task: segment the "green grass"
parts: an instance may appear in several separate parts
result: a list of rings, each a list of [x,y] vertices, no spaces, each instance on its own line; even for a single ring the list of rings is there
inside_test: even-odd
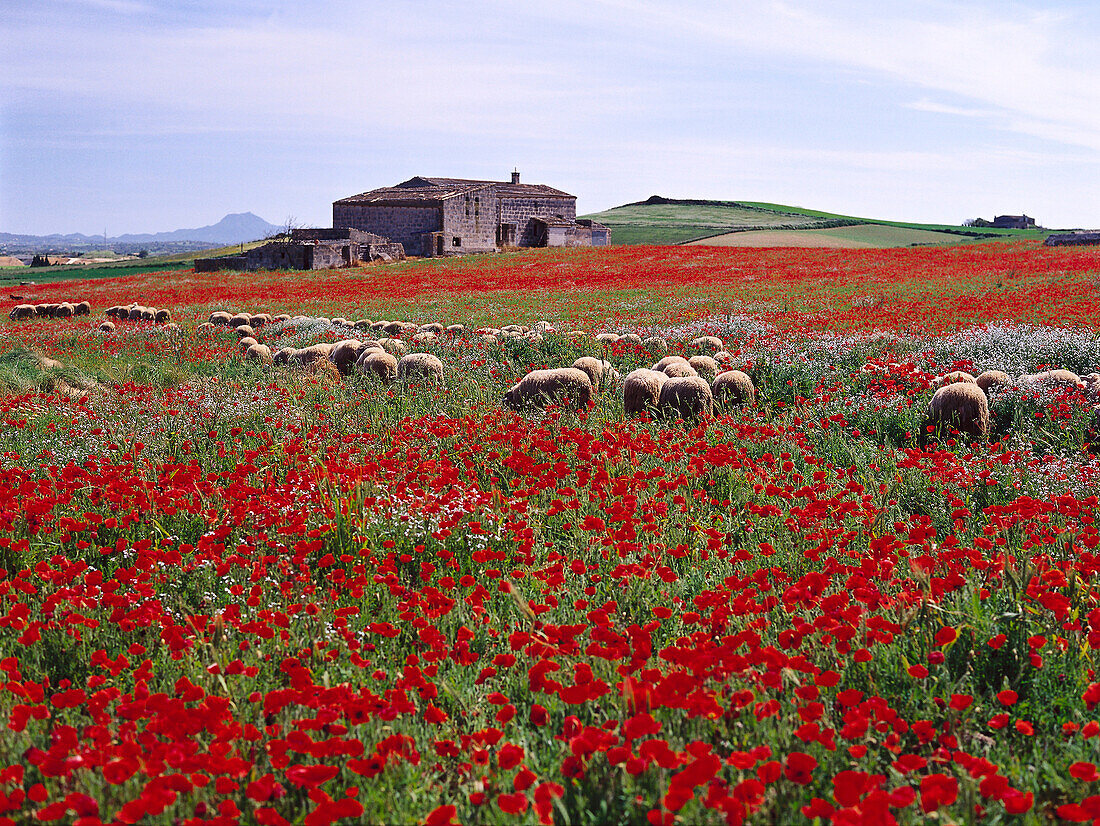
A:
[[[874,246],[905,246],[915,243],[974,243],[1005,240],[1043,240],[1050,232],[1044,229],[1012,230],[872,219],[767,202],[683,200],[667,202],[663,200],[657,203],[637,202],[584,216],[609,226],[612,231],[612,243],[619,245],[651,244],[656,245],[678,244],[732,232],[770,230],[818,230],[860,225],[870,225],[950,235],[954,239],[910,239],[898,235],[898,241],[871,244]]]

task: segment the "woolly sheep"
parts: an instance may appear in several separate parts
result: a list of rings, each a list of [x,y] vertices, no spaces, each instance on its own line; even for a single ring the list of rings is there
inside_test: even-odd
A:
[[[513,324],[509,324],[501,327],[501,332],[516,333],[521,335],[529,331],[529,328],[522,325]]]
[[[442,324],[438,323],[428,323],[419,326],[416,331],[419,333],[432,333],[438,336],[444,332],[444,328]]]
[[[160,324],[164,324],[171,321],[171,312],[166,309],[159,309],[155,311],[154,318],[155,323]]]
[[[717,375],[712,383],[712,393],[717,407],[724,408],[746,404],[752,404],[755,400],[755,388],[751,377],[739,370],[730,370]]]
[[[279,349],[273,356],[272,363],[276,365],[283,365],[288,364],[291,356],[296,352],[296,348],[287,346]]]
[[[249,326],[256,328],[272,322],[272,319],[270,315],[266,313],[261,313],[250,316],[249,321]]]
[[[115,323],[109,320],[105,320],[99,324],[98,329],[101,332],[107,333],[111,333],[115,332],[116,328]]]
[[[466,329],[465,325],[458,324],[447,325],[446,330],[447,332],[453,335],[460,335],[465,333]]]
[[[256,338],[256,332],[250,325],[240,325],[234,328],[236,333],[239,338],[250,337]]]
[[[682,356],[678,355],[670,355],[663,357],[650,368],[656,371],[663,372],[668,365],[676,363],[689,364],[688,360]]]
[[[35,315],[35,309],[33,305],[27,304],[22,304],[15,306],[10,312],[8,317],[12,320],[19,320],[32,317]]]
[[[301,365],[309,365],[317,361],[323,360],[327,360],[330,353],[334,347],[336,343],[325,342],[302,348],[293,351],[288,358],[289,363]]]
[[[1025,388],[1038,388],[1042,387],[1055,388],[1084,388],[1084,383],[1077,374],[1069,370],[1053,369],[1034,374],[1022,375],[1018,381],[1018,386]]]
[[[394,356],[384,351],[371,349],[363,351],[355,365],[356,371],[363,375],[372,375],[379,379],[383,384],[390,384],[396,379],[398,363]]]
[[[706,353],[706,352],[713,353],[725,349],[721,339],[713,336],[702,336],[692,340],[689,345],[694,349]]]
[[[594,389],[598,392],[618,379],[618,373],[608,361],[599,359],[589,356],[584,356],[575,360],[572,367],[583,371],[588,375]]]
[[[85,300],[86,301],[81,301],[74,305],[74,315],[78,316],[89,315],[91,314],[91,306],[90,302]]]
[[[571,367],[532,371],[504,394],[502,402],[505,407],[517,411],[527,407],[542,408],[552,403],[566,401],[572,409],[587,408],[591,401],[594,390],[591,380],[585,372],[576,368]]]
[[[928,405],[926,424],[934,426],[938,431],[946,427],[950,427],[975,438],[985,438],[989,435],[990,419],[988,402],[985,394],[977,384],[972,382],[955,382],[941,387],[936,391]]]
[[[582,341],[589,338],[590,336],[588,332],[579,330],[574,330],[566,333],[565,336],[568,340],[575,342]]]
[[[348,339],[336,343],[328,357],[336,366],[341,374],[346,375],[352,371],[361,354],[368,349],[366,345],[357,339]]]
[[[143,307],[141,310],[140,319],[144,321],[155,321],[157,312],[156,308],[150,307]]]
[[[287,314],[283,313],[284,314],[279,314],[272,317],[272,323],[279,323],[289,321],[291,317]]]
[[[394,338],[383,338],[378,340],[379,346],[385,351],[394,356],[402,356],[408,352],[408,347],[402,340]]]
[[[997,370],[986,370],[978,375],[975,379],[975,382],[984,392],[989,393],[991,388],[996,387],[1013,387],[1013,380],[1007,373]]]
[[[678,378],[697,377],[699,372],[686,361],[682,359],[678,361],[673,361],[665,365],[660,371],[664,373],[670,378]]]
[[[209,323],[214,325],[223,326],[230,326],[230,323],[233,317],[228,312],[222,311],[214,311],[209,318]]]
[[[105,315],[112,318],[124,319],[128,317],[129,308],[121,305],[115,305],[106,310]]]
[[[709,381],[714,379],[718,373],[719,366],[716,360],[709,356],[701,355],[697,355],[691,357],[688,361],[689,365],[702,377]]]
[[[235,328],[241,326],[250,326],[251,315],[247,313],[240,312],[234,315],[229,319],[228,326]]]
[[[59,304],[54,312],[54,318],[68,318],[75,315],[75,309],[74,305],[68,302],[64,302]]]
[[[197,325],[196,330],[197,333],[209,333],[217,330],[217,326],[212,323],[208,321]]]
[[[141,319],[144,308],[139,305],[132,305],[128,311],[127,315],[127,319],[131,321],[137,321]]]
[[[51,317],[56,304],[42,303],[35,305],[35,313],[39,316]]]
[[[712,415],[714,402],[710,385],[703,379],[695,375],[685,377],[671,377],[662,384],[659,399],[659,406],[662,412],[686,420]]]
[[[238,347],[243,354],[252,345],[259,343],[254,337],[246,336],[239,340]]]
[[[541,320],[536,322],[532,329],[536,332],[544,334],[556,332],[554,327],[549,321]]]
[[[488,344],[497,344],[499,340],[496,335],[489,333],[485,333],[480,336],[481,342]]]
[[[639,346],[642,344],[642,340],[639,335],[632,333],[623,334],[619,339],[619,343]]]
[[[332,318],[331,323],[335,326],[339,326],[350,327],[351,325],[349,321],[345,318],[342,317]]]
[[[669,343],[663,338],[655,336],[651,336],[642,340],[642,345],[649,353],[654,354],[667,353],[669,349]]]
[[[658,407],[659,403],[661,387],[669,379],[663,372],[641,368],[630,372],[623,380],[623,399],[624,413],[628,416],[636,416]]]
[[[382,320],[377,320],[370,323],[370,328],[378,332],[384,332],[389,322]]]
[[[429,344],[436,343],[438,339],[437,335],[434,332],[428,331],[418,332],[413,335],[411,340],[415,343],[420,344]]]
[[[360,319],[355,321],[352,325],[355,329],[363,331],[367,330],[371,328],[372,321],[369,319]]]
[[[720,365],[727,365],[732,363],[734,357],[729,351],[722,350],[713,354],[712,358]]]
[[[611,346],[618,342],[620,339],[619,335],[612,333],[601,333],[595,336],[596,341],[606,346]]]
[[[266,344],[255,343],[245,349],[244,356],[244,360],[257,361],[269,364],[273,363],[273,355],[270,349]]]
[[[401,335],[404,329],[404,323],[397,321],[393,321],[387,323],[383,329],[386,334],[391,338],[398,337]]]
[[[443,365],[439,358],[429,353],[411,353],[402,357],[397,364],[397,378],[404,381],[413,380],[418,380],[428,383],[443,385]]]
[[[976,383],[975,377],[970,372],[959,370],[955,370],[935,378],[933,383],[938,386],[959,382],[963,382]]]

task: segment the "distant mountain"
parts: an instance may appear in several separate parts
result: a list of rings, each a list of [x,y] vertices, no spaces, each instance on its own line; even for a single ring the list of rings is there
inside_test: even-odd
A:
[[[107,244],[123,244],[194,242],[215,245],[225,245],[258,240],[279,232],[281,228],[266,221],[250,212],[228,214],[215,224],[202,227],[155,233],[127,234],[107,239]],[[102,236],[88,236],[80,233],[64,234],[54,234],[43,236],[21,235],[0,232],[0,243],[19,244],[87,245],[104,243]]]

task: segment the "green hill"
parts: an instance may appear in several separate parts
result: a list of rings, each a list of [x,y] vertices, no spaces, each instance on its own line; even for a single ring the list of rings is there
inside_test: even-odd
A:
[[[815,246],[892,247],[935,244],[945,245],[1004,240],[1043,240],[1050,231],[1041,229],[1012,230],[912,223],[863,218],[772,203],[675,199],[653,196],[645,200],[584,216],[611,227],[613,245],[707,243],[734,246]],[[793,234],[812,230],[819,240]]]

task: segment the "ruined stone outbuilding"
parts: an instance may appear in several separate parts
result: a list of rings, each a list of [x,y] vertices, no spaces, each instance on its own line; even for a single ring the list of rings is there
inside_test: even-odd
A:
[[[371,233],[347,228],[292,229],[289,239],[273,241],[239,255],[220,258],[195,259],[196,272],[223,270],[266,270],[281,269],[304,270],[327,269],[355,266],[369,262],[402,260],[406,257],[401,244]]]
[[[333,226],[352,228],[384,236],[402,244],[407,254],[433,256],[484,252],[516,247],[567,246],[610,246],[610,229],[595,222],[576,218],[576,196],[543,184],[522,184],[516,171],[508,182],[445,178],[415,177],[394,186],[377,189],[336,201],[333,205]]]

